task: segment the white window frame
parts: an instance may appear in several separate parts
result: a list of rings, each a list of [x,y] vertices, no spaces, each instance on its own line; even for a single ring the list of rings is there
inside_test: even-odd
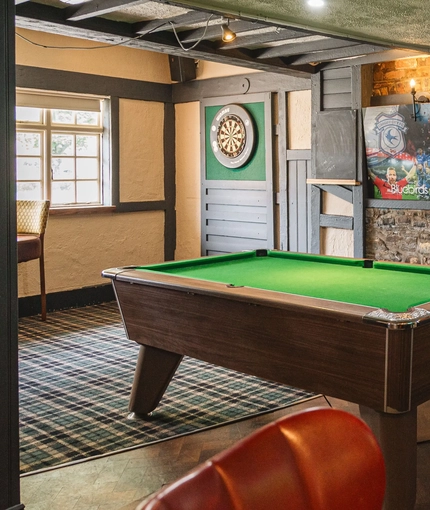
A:
[[[42,123],[22,122],[16,121],[17,132],[41,132],[43,145],[41,157],[42,163],[41,176],[42,194],[41,198],[51,200],[51,208],[79,208],[107,206],[112,205],[112,193],[111,170],[105,167],[109,164],[109,158],[103,157],[106,150],[109,132],[105,125],[105,110],[108,97],[90,95],[68,94],[26,89],[17,89],[17,106],[33,107],[42,109]],[[52,203],[52,183],[62,181],[59,179],[53,180],[51,160],[56,156],[51,154],[51,142],[53,134],[88,135],[98,135],[98,149],[97,153],[98,165],[97,177],[91,180],[97,182],[98,200],[86,203],[77,202],[76,188],[84,179],[79,179],[75,172],[74,178],[66,181],[73,181],[75,185],[75,201],[70,203]],[[98,126],[56,123],[52,122],[52,112],[55,109],[98,112],[100,121]],[[76,155],[70,156],[76,166],[78,160],[82,158]]]

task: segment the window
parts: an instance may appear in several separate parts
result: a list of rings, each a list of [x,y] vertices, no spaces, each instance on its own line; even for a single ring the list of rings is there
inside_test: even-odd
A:
[[[17,144],[17,199],[49,199],[52,207],[66,207],[110,205],[111,201],[110,194],[109,172],[103,165],[103,147],[107,145],[103,125],[103,108],[106,102],[103,98],[98,97],[67,95],[27,91],[18,91],[16,112],[17,130],[16,138]]]

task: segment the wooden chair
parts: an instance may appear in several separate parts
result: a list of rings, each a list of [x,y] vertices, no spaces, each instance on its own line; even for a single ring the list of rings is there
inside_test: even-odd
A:
[[[17,253],[18,263],[39,259],[41,300],[41,316],[42,320],[46,320],[46,297],[45,278],[44,255],[44,236],[48,218],[50,202],[46,200],[17,200]]]
[[[385,466],[380,448],[371,430],[362,420],[346,412],[329,408],[312,408],[280,419],[258,430],[232,447],[210,459],[179,480],[163,488],[138,506],[136,510],[311,510],[382,510],[385,490]]]

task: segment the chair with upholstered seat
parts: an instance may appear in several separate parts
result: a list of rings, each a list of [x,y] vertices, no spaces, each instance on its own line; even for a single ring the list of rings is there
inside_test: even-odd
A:
[[[46,200],[17,200],[17,255],[18,263],[39,259],[41,302],[41,316],[42,320],[46,320],[46,299],[45,276],[44,251],[44,236],[48,219],[50,202]]]
[[[380,448],[371,430],[362,420],[346,412],[329,408],[312,408],[280,419],[258,430],[232,447],[210,459],[182,478],[160,490],[138,506],[136,510],[340,510],[382,510],[385,490],[385,466]]]

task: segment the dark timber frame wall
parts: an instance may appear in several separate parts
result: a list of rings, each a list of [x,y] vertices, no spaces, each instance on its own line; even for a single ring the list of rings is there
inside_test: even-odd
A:
[[[362,66],[351,66],[324,71],[312,76],[312,147],[315,148],[317,137],[316,129],[318,114],[322,112],[341,110],[353,110],[357,111],[356,120],[356,140],[354,164],[355,168],[355,179],[360,185],[348,185],[323,183],[319,184],[312,184],[311,197],[311,252],[320,254],[320,228],[325,227],[340,228],[353,230],[354,236],[354,257],[363,257],[365,252],[364,207],[364,191],[366,187],[363,182],[365,161],[363,149],[364,145],[362,132],[361,109],[363,105],[363,91],[367,90],[368,76]],[[323,190],[347,201],[353,205],[353,217],[322,214],[322,198]],[[317,169],[313,159],[313,178],[317,177]],[[339,130],[345,127],[339,124]],[[350,170],[346,168],[346,172]]]
[[[19,461],[18,393],[17,300],[16,216],[15,187],[15,70],[15,42],[14,25],[15,6],[12,0],[0,2],[1,27],[0,68],[0,151],[3,156],[0,174],[0,259],[1,263],[0,280],[0,449],[1,456],[0,469],[0,509],[4,510],[8,508],[16,510],[25,508],[20,502]]]
[[[172,260],[174,256],[176,227],[175,206],[175,153],[171,149],[175,141],[175,113],[172,101],[172,85],[80,73],[17,65],[16,70],[16,83],[17,87],[109,96],[111,104],[111,117],[110,121],[111,135],[111,157],[113,196],[113,203],[118,213],[140,211],[161,210],[165,211],[165,260]],[[164,200],[135,202],[120,202],[119,175],[119,102],[122,98],[146,101],[154,101],[164,103],[164,183],[165,196]]]

